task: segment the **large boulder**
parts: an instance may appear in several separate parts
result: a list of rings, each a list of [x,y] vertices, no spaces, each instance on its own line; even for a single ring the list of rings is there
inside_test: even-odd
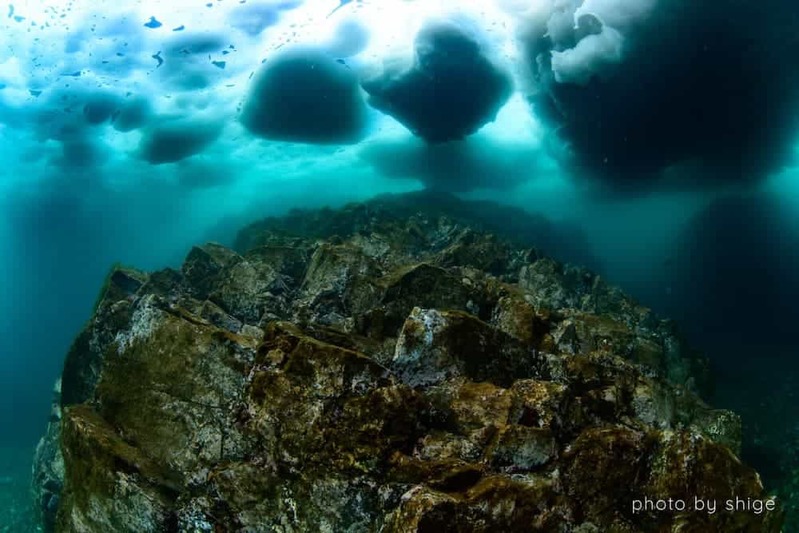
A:
[[[586,270],[567,266],[450,217],[419,212],[408,218],[381,207],[379,203],[335,213],[337,236],[280,220],[264,221],[251,249],[235,252],[213,243],[191,250],[182,269],[145,274],[121,268],[112,272],[94,315],[66,360],[63,392],[37,458],[37,498],[44,518],[62,532],[153,531],[675,531],[780,531],[781,512],[655,512],[635,509],[634,500],[767,499],[756,472],[739,460],[741,420],[732,412],[710,408],[701,399],[703,358],[686,347],[672,326]]]

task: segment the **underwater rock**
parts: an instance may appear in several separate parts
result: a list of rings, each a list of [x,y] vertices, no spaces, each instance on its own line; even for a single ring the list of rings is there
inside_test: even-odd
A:
[[[533,377],[537,374],[538,355],[499,330],[466,313],[455,311],[424,310],[417,307],[413,310],[403,326],[397,341],[392,367],[398,379],[413,387],[436,385],[455,377],[464,376],[475,382],[492,382],[508,388],[515,380]]]
[[[401,195],[379,196],[367,203],[350,205],[341,209],[293,210],[283,217],[266,219],[252,224],[240,231],[233,246],[240,253],[256,247],[275,234],[322,238],[361,232],[367,235],[379,233],[395,240],[407,243],[413,252],[427,250],[442,243],[452,247],[453,252],[491,263],[491,273],[506,281],[518,279],[518,270],[526,261],[525,256],[535,256],[541,253],[565,261],[597,269],[601,264],[591,252],[591,247],[584,234],[575,226],[554,223],[542,216],[517,208],[489,201],[463,200],[452,194],[439,191],[425,190]],[[435,218],[445,214],[450,221],[459,223],[465,232],[459,242],[452,242],[448,227],[437,228],[441,233],[428,241],[423,238],[418,224]],[[470,242],[469,233],[479,229],[481,240],[490,241],[493,234],[507,239],[525,251],[513,253],[487,250],[493,245]],[[381,223],[386,217],[406,220],[405,224],[389,227]],[[483,269],[482,264],[469,261],[468,265]],[[495,266],[505,262],[514,264],[501,267]],[[376,239],[370,247],[374,248],[380,244]],[[530,248],[530,243],[535,243],[535,248]]]
[[[634,498],[766,498],[756,472],[737,459],[741,437],[740,419],[732,412],[710,408],[699,397],[706,380],[702,357],[687,348],[671,326],[589,271],[563,265],[457,217],[424,209],[403,213],[403,196],[302,215],[307,225],[295,224],[297,213],[264,221],[245,230],[238,241],[252,246],[234,251],[213,243],[191,249],[181,269],[145,274],[122,268],[112,270],[92,318],[66,358],[61,403],[38,453],[35,484],[43,520],[55,520],[55,531],[475,531],[638,531],[661,530],[780,531],[781,512],[656,513],[632,511]],[[53,446],[59,440],[63,467]],[[313,225],[322,216],[330,225]]]
[[[395,118],[415,134],[428,142],[435,143],[461,139],[476,132],[481,127],[492,120],[511,95],[512,83],[509,77],[488,59],[478,42],[456,23],[439,23],[426,25],[415,38],[415,60],[412,67],[402,72],[387,70],[377,77],[365,80],[362,85],[369,96],[369,105]]]
[[[61,381],[58,380],[53,391],[53,400],[48,427],[46,433],[41,439],[36,448],[33,460],[32,496],[35,508],[39,515],[42,529],[47,533],[53,532],[65,475],[63,457],[60,444],[60,432],[62,416],[61,401]]]
[[[100,376],[106,352],[120,331],[128,327],[131,319],[131,301],[147,279],[147,275],[134,270],[116,266],[108,276],[105,284],[101,291],[93,316],[89,323],[76,338],[67,354],[61,379],[60,399],[63,405],[82,403],[91,398],[94,389]]]

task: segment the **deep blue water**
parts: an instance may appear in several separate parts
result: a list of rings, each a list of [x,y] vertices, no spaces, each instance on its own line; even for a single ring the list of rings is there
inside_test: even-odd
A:
[[[239,1],[147,3],[121,8],[118,2],[15,2],[0,25],[0,449],[30,449],[47,421],[51,388],[72,340],[88,317],[106,272],[116,262],[147,269],[178,266],[191,245],[209,240],[230,243],[245,223],[297,207],[336,205],[381,194],[430,188],[522,207],[579,236],[590,266],[680,326],[694,345],[711,356],[717,378],[716,404],[744,409],[745,424],[791,402],[772,396],[797,375],[796,305],[799,298],[799,58],[799,11],[790,0],[706,2],[687,0],[574,0],[561,3],[503,0],[442,3],[444,10],[421,1]],[[781,411],[784,421],[785,428],[799,426],[799,412]],[[569,261],[574,242],[547,251]],[[768,471],[768,449],[747,451]]]

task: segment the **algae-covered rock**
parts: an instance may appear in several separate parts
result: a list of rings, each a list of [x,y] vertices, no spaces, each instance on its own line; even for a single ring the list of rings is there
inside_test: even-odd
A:
[[[427,204],[416,209],[402,196],[333,210],[289,214],[248,228],[237,241],[252,246],[235,251],[213,244],[192,248],[182,268],[146,274],[124,268],[112,271],[94,314],[66,357],[61,395],[38,453],[34,489],[45,526],[60,532],[457,531],[628,532],[641,531],[780,531],[781,511],[754,512],[636,509],[636,501],[767,499],[756,472],[739,461],[741,422],[734,413],[709,407],[699,397],[708,378],[702,356],[688,349],[673,326],[585,269],[561,264],[522,243],[468,222],[469,209],[449,198],[444,213]]]
[[[77,405],[66,408],[61,430],[61,440],[66,468],[65,483],[56,523],[56,531],[96,531],[135,532],[162,531],[169,518],[176,488],[163,470],[163,466],[149,458],[137,448],[125,442],[114,429],[88,405]]]
[[[123,268],[114,268],[109,275],[103,287],[93,316],[82,332],[78,335],[66,357],[61,382],[61,396],[63,405],[83,402],[89,399],[101,375],[105,352],[114,341],[118,333],[128,327],[131,315],[131,304],[137,292],[147,280],[146,274]]]
[[[399,379],[412,386],[432,385],[457,376],[464,376],[476,382],[489,381],[505,387],[510,386],[514,380],[532,377],[541,373],[540,359],[534,350],[524,346],[515,339],[466,313],[455,311],[424,310],[417,307],[411,313],[404,325],[398,339],[392,366]]]
[[[151,458],[158,461],[186,483],[202,479],[209,467],[220,461],[240,457],[246,447],[246,440],[236,428],[231,414],[242,397],[246,371],[252,364],[255,353],[256,340],[219,329],[180,309],[160,308],[157,296],[141,298],[135,306],[130,334],[119,336],[106,359],[104,372],[96,391],[96,410],[112,426],[123,429],[125,439]]]

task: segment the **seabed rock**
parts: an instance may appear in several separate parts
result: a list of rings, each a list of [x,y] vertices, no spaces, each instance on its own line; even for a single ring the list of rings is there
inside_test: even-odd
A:
[[[338,210],[335,229],[292,228],[284,219],[268,219],[241,232],[237,252],[212,243],[192,249],[180,271],[169,270],[148,274],[119,268],[110,275],[95,313],[67,355],[59,401],[37,457],[35,488],[45,530],[66,532],[269,531],[555,531],[733,531],[780,532],[781,510],[766,513],[634,510],[635,500],[725,501],[731,498],[767,499],[757,473],[737,459],[741,438],[740,419],[733,413],[708,407],[699,397],[708,381],[705,360],[686,346],[672,326],[587,270],[559,263],[519,243],[439,213],[429,206],[399,217],[390,197]]]

